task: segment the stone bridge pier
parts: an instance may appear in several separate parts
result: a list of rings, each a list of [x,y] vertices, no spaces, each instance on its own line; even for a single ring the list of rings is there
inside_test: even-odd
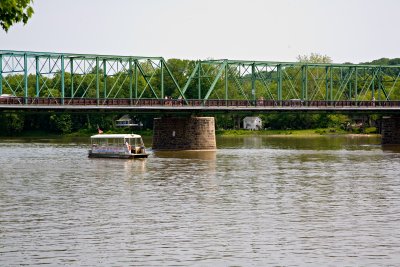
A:
[[[215,125],[214,117],[196,117],[192,116],[190,117],[163,117],[154,119],[153,132],[153,143],[152,148],[155,150],[216,150]]]
[[[381,135],[382,133],[382,144],[400,144],[400,116],[386,116],[382,118]]]

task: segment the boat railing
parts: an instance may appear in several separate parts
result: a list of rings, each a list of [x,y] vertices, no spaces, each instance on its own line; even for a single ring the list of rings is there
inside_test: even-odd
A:
[[[94,152],[98,152],[102,153],[107,152],[111,152],[115,153],[126,152],[128,148],[124,147],[106,146],[102,146],[92,145],[92,151]]]

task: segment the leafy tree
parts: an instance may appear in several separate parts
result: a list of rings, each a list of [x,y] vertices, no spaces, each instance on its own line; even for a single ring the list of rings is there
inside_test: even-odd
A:
[[[183,88],[189,78],[190,75],[193,71],[195,65],[194,61],[175,59],[169,59],[167,62],[169,68],[178,84]],[[169,75],[164,74],[165,84],[164,82],[165,95],[175,98],[179,97],[179,93],[175,85]],[[191,93],[197,90],[197,87],[193,85],[193,81],[187,91],[188,93],[191,92]],[[186,94],[186,97],[191,98],[195,98],[194,94],[190,94]]]
[[[7,135],[11,135],[15,133],[18,133],[22,131],[24,127],[24,117],[23,113],[17,112],[13,112],[15,113],[8,113],[0,114],[0,127],[3,131],[2,135],[3,134],[6,133]]]
[[[308,82],[308,95],[307,100],[311,100],[318,96],[318,97],[325,96],[325,90],[323,85],[325,80],[325,75],[324,71],[321,71],[321,68],[316,68],[310,65],[307,72]],[[326,64],[332,63],[332,59],[329,56],[316,53],[312,53],[309,55],[299,55],[297,58],[298,62],[302,63],[311,64],[315,63]],[[296,82],[297,88],[297,92],[300,97],[301,85],[301,79],[297,79]],[[297,67],[298,74],[300,73],[301,69]]]
[[[312,53],[308,56],[309,55],[299,55],[297,58],[298,62],[307,63],[332,63],[332,59],[328,56],[327,55],[323,55],[316,53]]]
[[[329,125],[327,126],[336,127],[340,127],[344,128],[349,122],[350,124],[351,118],[350,120],[349,116],[341,114],[330,114],[329,116],[328,114]]]
[[[19,22],[26,24],[29,19],[33,15],[34,11],[30,4],[34,0],[0,0],[0,24],[3,29],[7,32],[12,25]]]
[[[54,114],[50,116],[50,122],[52,127],[56,132],[60,132],[64,134],[66,133],[70,133],[72,129],[72,124],[71,115],[69,114]]]

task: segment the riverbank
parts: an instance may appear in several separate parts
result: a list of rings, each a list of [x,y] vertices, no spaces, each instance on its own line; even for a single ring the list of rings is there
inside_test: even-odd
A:
[[[112,130],[104,130],[103,134],[132,134],[130,133],[138,134],[142,136],[151,136],[153,135],[153,131],[149,129],[144,130],[120,129],[114,129]],[[66,136],[75,137],[89,137],[89,136],[97,134],[97,132],[95,131],[83,129],[77,132],[66,134]]]
[[[226,130],[216,130],[216,135],[219,136],[307,136],[330,135],[378,135],[376,127],[365,128],[364,131],[346,131],[342,129],[330,128],[307,129],[301,130],[260,130],[254,131],[241,129],[237,130],[232,129]],[[67,134],[59,134],[51,133],[44,131],[35,131],[23,132],[13,135],[1,135],[1,137],[18,137],[37,138],[44,137],[48,138],[67,137],[88,137],[97,133],[95,131],[86,129],[82,129],[82,130],[75,132]],[[149,129],[143,130],[117,129],[105,131],[103,132],[108,134],[127,133],[133,133],[148,137],[150,137],[153,135],[153,131]]]
[[[299,130],[260,130],[256,131],[244,130],[243,129],[239,130],[217,130],[215,135],[222,136],[243,136],[260,135],[265,136],[263,135],[273,136],[277,135],[282,136],[280,135],[289,136],[306,136],[329,135],[355,135],[353,134],[362,135],[378,135],[377,129],[375,127],[366,128],[364,131],[347,131],[342,129],[330,128],[307,129]]]

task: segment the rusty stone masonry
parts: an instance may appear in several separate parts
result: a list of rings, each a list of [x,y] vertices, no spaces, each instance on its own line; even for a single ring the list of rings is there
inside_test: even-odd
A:
[[[153,136],[153,143],[152,148],[155,150],[216,150],[215,125],[214,117],[163,117],[154,119]]]
[[[395,117],[390,116],[392,117],[384,117],[382,120],[382,131],[381,129],[382,137],[382,144],[400,144],[400,117]]]

